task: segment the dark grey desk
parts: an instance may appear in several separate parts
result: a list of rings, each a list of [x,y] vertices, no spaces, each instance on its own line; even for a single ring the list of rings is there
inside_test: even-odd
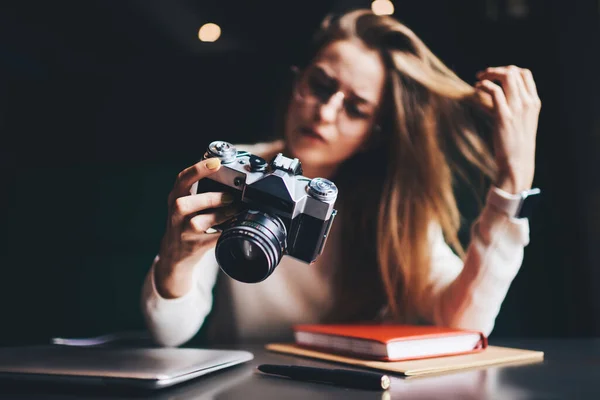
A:
[[[200,378],[192,382],[151,394],[145,393],[144,398],[167,400],[183,399],[307,399],[311,400],[326,399],[485,399],[600,399],[600,339],[584,339],[580,340],[492,340],[490,344],[545,351],[545,359],[543,363],[521,366],[493,367],[435,376],[406,379],[394,377],[391,390],[384,392],[374,392],[348,389],[322,384],[299,382],[259,375],[254,371],[257,365],[263,363],[274,363],[340,367],[340,365],[327,363],[268,352],[256,345],[240,347],[255,353],[255,359],[250,363]],[[0,399],[72,399],[81,398],[94,399],[135,398],[141,394],[108,393],[94,389],[53,386],[49,387],[0,387]]]

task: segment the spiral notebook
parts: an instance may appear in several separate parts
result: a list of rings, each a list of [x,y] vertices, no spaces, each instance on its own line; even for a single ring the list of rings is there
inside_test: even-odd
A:
[[[345,356],[326,352],[308,349],[295,344],[283,343],[272,343],[265,346],[269,351],[334,362],[359,367],[389,372],[408,377],[415,376],[429,375],[475,368],[500,365],[537,363],[543,361],[544,353],[539,351],[493,346],[489,346],[483,351],[467,354],[403,361],[378,361]]]

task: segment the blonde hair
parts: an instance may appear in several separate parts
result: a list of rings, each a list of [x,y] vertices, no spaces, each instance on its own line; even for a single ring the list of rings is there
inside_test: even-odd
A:
[[[387,77],[384,99],[384,108],[379,120],[381,131],[378,145],[366,153],[360,153],[342,165],[336,178],[340,191],[340,216],[345,215],[344,222],[354,225],[351,229],[344,227],[344,249],[348,249],[338,277],[339,284],[338,305],[334,319],[357,318],[372,318],[380,307],[386,305],[393,317],[411,319],[425,292],[430,265],[428,236],[431,222],[439,222],[447,243],[462,257],[464,252],[458,237],[461,220],[453,188],[454,172],[461,173],[450,154],[459,154],[487,177],[494,179],[496,165],[481,131],[489,127],[489,114],[485,112],[491,105],[490,99],[477,94],[474,88],[445,66],[410,29],[390,16],[378,16],[367,10],[356,10],[336,18],[327,17],[316,36],[316,51],[337,40],[359,40],[368,47],[378,51],[385,65]],[[360,165],[366,156],[371,166],[376,159],[378,164],[366,172]]]

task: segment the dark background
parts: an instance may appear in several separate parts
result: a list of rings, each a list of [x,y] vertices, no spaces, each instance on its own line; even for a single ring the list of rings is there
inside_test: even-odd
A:
[[[303,48],[325,13],[370,5],[370,1],[194,1],[188,0],[50,1],[3,1],[0,7],[0,161],[1,165],[0,344],[47,341],[52,336],[81,336],[144,328],[139,306],[140,286],[158,248],[166,215],[166,198],[178,171],[200,159],[207,141],[223,139],[237,143],[258,141],[271,136],[276,102],[289,83],[289,66],[303,60]],[[521,271],[511,287],[492,336],[598,336],[600,332],[600,171],[597,153],[600,149],[600,113],[598,75],[600,2],[593,0],[464,0],[457,2],[438,0],[394,0],[396,17],[410,26],[450,66],[467,82],[474,82],[474,73],[488,66],[514,64],[532,69],[543,104],[539,125],[536,185],[543,189],[543,200],[531,222],[531,239]],[[216,43],[200,43],[196,31],[205,22],[218,22],[224,33]],[[467,227],[476,215],[475,200],[459,187],[458,192]]]

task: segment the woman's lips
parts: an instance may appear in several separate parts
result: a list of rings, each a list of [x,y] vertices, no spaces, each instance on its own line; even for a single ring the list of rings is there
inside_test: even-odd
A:
[[[328,142],[323,138],[323,136],[317,133],[317,132],[310,128],[302,127],[304,128],[300,128],[300,132],[303,136],[320,142],[324,143]]]

